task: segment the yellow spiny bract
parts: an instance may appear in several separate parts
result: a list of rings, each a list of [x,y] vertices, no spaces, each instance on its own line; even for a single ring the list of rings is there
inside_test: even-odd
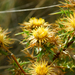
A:
[[[46,64],[49,62],[43,61],[39,62],[36,62],[32,65],[30,73],[33,75],[50,75],[49,72],[50,74],[50,69],[52,69],[53,68],[49,68],[51,67]],[[51,71],[52,71],[53,70],[51,70]]]
[[[29,20],[30,24],[34,25],[32,26],[35,27],[39,26],[43,24],[44,24],[45,20],[41,18],[38,19],[34,17]]]

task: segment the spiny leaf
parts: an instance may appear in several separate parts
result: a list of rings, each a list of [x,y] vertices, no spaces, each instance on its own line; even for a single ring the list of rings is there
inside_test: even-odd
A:
[[[28,35],[29,35],[29,31],[23,31],[25,32],[21,32],[14,35],[20,35],[26,33]]]
[[[7,55],[9,54],[5,52],[1,50],[0,49],[0,53],[6,55]]]

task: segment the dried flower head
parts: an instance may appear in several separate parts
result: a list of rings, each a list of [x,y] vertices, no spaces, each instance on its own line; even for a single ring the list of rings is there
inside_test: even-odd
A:
[[[65,0],[66,2],[67,3],[61,2],[59,3],[61,3],[65,6],[59,6],[61,7],[65,7],[69,8],[73,11],[75,11],[75,0]]]
[[[53,75],[51,74],[56,75],[57,75],[53,70],[54,68],[49,66],[48,63],[49,62],[43,61],[39,62],[35,62],[32,66],[30,72],[32,75]]]
[[[71,3],[75,3],[75,0],[66,0]]]

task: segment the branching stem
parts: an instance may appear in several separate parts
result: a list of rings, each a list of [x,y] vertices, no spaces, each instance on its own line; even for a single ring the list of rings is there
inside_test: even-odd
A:
[[[12,52],[10,52],[8,48],[4,46],[3,47],[7,52],[11,54],[11,56],[16,63],[23,73],[25,75],[27,75],[20,65],[17,61],[16,58]]]
[[[62,52],[58,52],[54,57],[53,60],[56,60],[54,59],[59,58],[59,56],[61,53]],[[74,41],[71,41],[67,43],[67,48],[71,45]],[[65,48],[62,50],[65,51],[67,49]]]

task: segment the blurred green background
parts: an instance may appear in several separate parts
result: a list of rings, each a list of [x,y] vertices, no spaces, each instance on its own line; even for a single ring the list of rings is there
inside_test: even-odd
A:
[[[28,11],[17,12],[13,12],[5,13],[7,12],[3,13],[0,13],[0,26],[4,29],[8,29],[9,32],[11,32],[9,36],[12,38],[15,38],[15,40],[14,44],[11,45],[12,48],[10,50],[17,56],[15,57],[20,57],[24,60],[26,60],[22,57],[24,57],[24,55],[21,51],[23,48],[24,50],[24,47],[21,43],[20,45],[20,41],[18,41],[23,39],[22,35],[16,36],[15,35],[16,33],[21,32],[21,29],[19,23],[24,23],[22,22],[27,21],[30,19],[28,18],[35,17],[40,18],[40,17],[46,20],[46,22],[52,23],[56,21],[55,20],[59,18],[61,16],[59,15],[50,15],[48,14],[53,13],[59,11],[59,8],[57,7],[52,7],[54,8],[49,8],[38,10],[30,11],[32,10]],[[40,7],[51,6],[55,5],[60,4],[59,1],[60,0],[0,0],[0,11],[13,10],[18,10],[25,9],[36,8]],[[12,66],[7,62],[9,62],[5,55],[0,55],[0,75],[10,75],[9,72],[9,71],[5,70]]]

